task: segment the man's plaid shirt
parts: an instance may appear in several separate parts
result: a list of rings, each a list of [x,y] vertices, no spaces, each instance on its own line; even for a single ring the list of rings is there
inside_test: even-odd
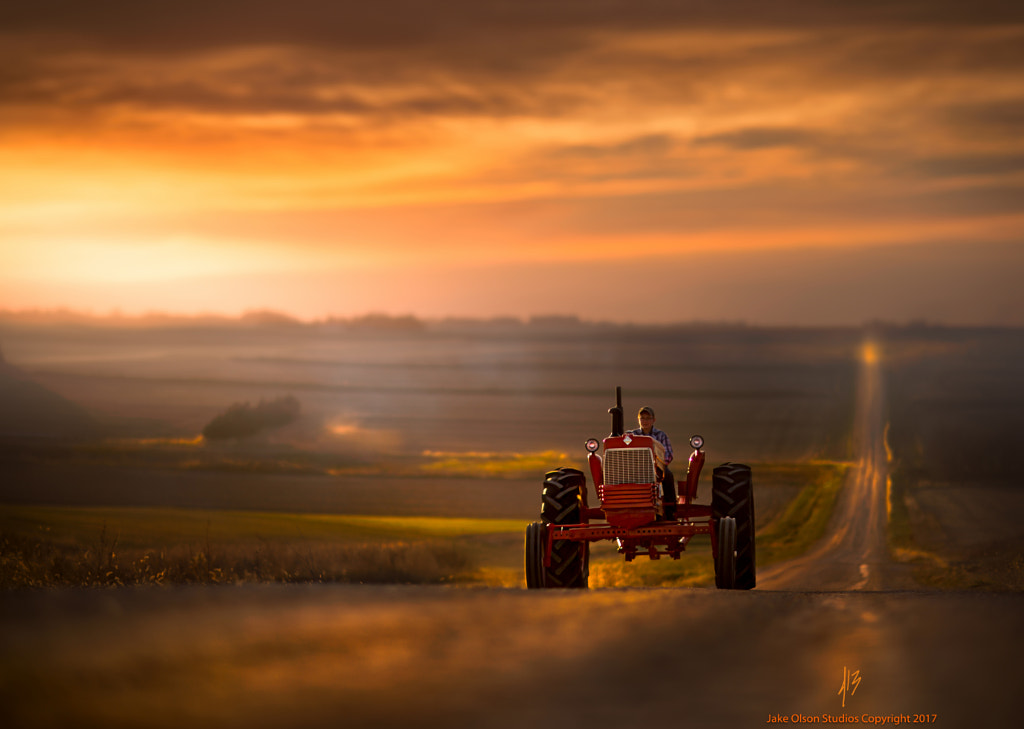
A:
[[[637,428],[628,432],[632,435],[648,435],[654,438],[664,446],[665,450],[665,461],[666,465],[673,460],[673,451],[671,443],[666,433],[654,427],[649,434],[645,434],[641,428]]]

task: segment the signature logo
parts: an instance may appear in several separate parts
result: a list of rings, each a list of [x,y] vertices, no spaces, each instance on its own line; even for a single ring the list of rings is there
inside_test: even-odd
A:
[[[851,671],[844,665],[844,673],[842,685],[839,689],[838,694],[842,699],[842,707],[845,708],[847,693],[852,697],[855,693],[861,682],[860,670]]]

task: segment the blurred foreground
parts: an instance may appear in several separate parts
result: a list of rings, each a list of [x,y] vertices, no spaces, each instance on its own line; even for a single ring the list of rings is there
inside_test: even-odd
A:
[[[609,590],[541,595],[518,590],[348,586],[248,586],[19,593],[0,601],[0,698],[8,727],[376,727],[445,726],[476,727],[569,726],[630,727],[659,725],[738,728],[764,725],[769,714],[821,717],[928,716],[938,726],[1015,727],[1020,712],[1017,688],[1024,677],[1018,654],[1023,636],[1023,596],[920,593],[734,593],[711,590]],[[844,681],[855,671],[860,685]]]

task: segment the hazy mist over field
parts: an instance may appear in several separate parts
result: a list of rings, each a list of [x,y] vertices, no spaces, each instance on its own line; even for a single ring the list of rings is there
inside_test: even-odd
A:
[[[988,457],[968,470],[1005,478],[1022,410],[1013,374],[1022,357],[1018,330],[964,330],[933,328],[764,329],[740,326],[645,327],[587,323],[565,318],[490,321],[371,318],[305,324],[266,313],[244,319],[104,319],[7,316],[0,342],[6,359],[0,391],[6,402],[0,423],[8,454],[41,490],[7,484],[6,495],[21,501],[63,499],[51,487],[61,480],[77,501],[118,501],[271,508],[416,509],[421,500],[390,508],[386,499],[345,501],[360,488],[384,494],[381,478],[404,494],[423,494],[415,484],[445,483],[429,513],[481,509],[489,515],[527,515],[534,509],[535,485],[547,469],[583,461],[582,441],[607,434],[615,386],[622,386],[628,423],[642,404],[652,406],[683,458],[689,435],[702,434],[711,459],[763,463],[847,460],[857,372],[869,341],[891,374],[894,442],[907,453],[930,453],[917,468],[954,461],[936,438],[983,445]],[[470,501],[451,498],[451,479],[508,479],[508,488],[469,486]],[[51,449],[66,441],[92,444],[60,457]],[[244,432],[217,437],[217,429],[233,418]],[[931,398],[952,404],[922,421]],[[32,468],[16,453],[41,448]],[[67,474],[43,472],[64,463],[79,463]],[[68,475],[83,487],[68,489]]]
[[[652,407],[684,460],[688,436],[700,432],[715,460],[793,462],[846,459],[855,380],[863,334],[858,330],[753,329],[745,327],[641,327],[586,323],[571,319],[425,322],[384,317],[305,324],[265,314],[245,319],[157,320],[8,317],[2,329],[6,363],[0,393],[8,402],[0,422],[7,471],[18,476],[4,484],[4,497],[18,502],[139,504],[377,513],[528,517],[536,511],[536,484],[552,467],[583,464],[583,440],[608,434],[615,387],[621,385],[629,424],[642,404]],[[206,437],[228,420],[241,418],[248,431],[236,437]]]
[[[860,334],[855,330],[770,332],[743,328],[667,328],[663,330],[551,321],[533,323],[435,323],[406,331],[324,325],[70,328],[54,327],[7,329],[4,346],[8,358],[42,384],[92,412],[107,429],[132,437],[196,438],[211,419],[233,404],[293,396],[301,405],[301,416],[262,436],[272,443],[327,449],[348,444],[368,452],[477,451],[522,452],[541,450],[578,451],[584,437],[604,434],[616,385],[623,386],[629,412],[650,404],[661,414],[658,422],[681,442],[692,432],[701,431],[716,448],[747,458],[837,456]]]

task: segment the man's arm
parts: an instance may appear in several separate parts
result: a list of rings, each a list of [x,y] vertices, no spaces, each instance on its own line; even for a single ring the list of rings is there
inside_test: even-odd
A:
[[[665,448],[665,453],[664,460],[667,465],[673,460],[673,451],[671,443],[667,435],[664,431],[658,431],[658,439]]]
[[[652,437],[656,461],[659,467],[667,465],[666,454],[666,450],[662,442],[656,437]]]

